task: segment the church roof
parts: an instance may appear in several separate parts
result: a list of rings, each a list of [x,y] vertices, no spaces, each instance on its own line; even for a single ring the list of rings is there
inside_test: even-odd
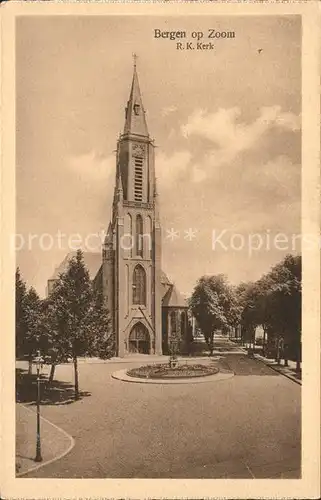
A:
[[[186,300],[170,280],[164,271],[161,271],[161,276],[160,278],[162,294],[162,305],[169,307],[187,307]],[[97,274],[101,267],[102,263],[102,257],[101,253],[95,252],[83,252],[84,263],[89,273],[90,279],[93,280],[96,278]],[[53,274],[48,281],[58,280],[60,274],[66,272],[70,260],[75,257],[77,252],[69,252],[62,261],[56,268]]]
[[[165,273],[165,272],[161,270],[161,275],[160,280],[162,299],[165,296],[169,289],[172,285],[171,281],[169,279]]]
[[[188,307],[186,299],[183,296],[178,290],[175,285],[176,284],[171,284],[166,293],[163,297],[162,304],[163,306],[170,307]]]
[[[95,252],[83,252],[83,256],[85,265],[88,270],[91,279],[93,280],[97,274],[102,263],[102,258],[101,253]],[[60,274],[65,272],[67,270],[69,262],[72,258],[76,256],[77,252],[76,251],[72,252],[69,252],[65,257],[61,263],[57,266],[51,278],[49,278],[49,281],[58,279]]]
[[[160,277],[161,283],[165,286],[171,286],[172,284],[172,283],[167,276],[164,271],[161,270],[161,279]]]
[[[149,136],[145,115],[145,112],[142,101],[137,72],[136,65],[135,63],[132,84],[129,98],[126,109],[126,117],[124,129],[124,134],[132,134],[147,137]]]

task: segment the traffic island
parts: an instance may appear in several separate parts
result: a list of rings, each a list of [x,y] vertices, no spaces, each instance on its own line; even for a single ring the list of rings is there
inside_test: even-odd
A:
[[[218,367],[212,365],[194,364],[189,364],[177,364],[176,366],[172,366],[169,364],[161,364],[141,366],[137,368],[133,368],[127,371],[127,375],[134,378],[155,379],[171,379],[171,380],[200,377],[209,376],[217,374],[219,371]]]
[[[41,452],[43,460],[39,463],[35,462],[36,450],[36,412],[28,407],[18,403],[16,406],[16,477],[21,477],[29,472],[37,469],[55,461],[61,458],[71,451],[75,443],[73,438],[62,429],[57,426],[46,419],[41,417],[40,421],[41,437]]]
[[[192,384],[225,380],[234,376],[232,371],[220,369],[219,367],[212,364],[193,364],[187,363],[185,364],[179,364],[174,367],[167,364],[158,364],[142,366],[128,370],[125,369],[117,371],[112,374],[112,378],[127,382],[154,384]]]

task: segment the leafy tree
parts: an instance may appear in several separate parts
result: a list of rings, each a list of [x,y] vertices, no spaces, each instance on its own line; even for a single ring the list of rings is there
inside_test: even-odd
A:
[[[72,358],[74,367],[75,393],[75,399],[79,398],[78,356],[93,356],[98,355],[106,358],[112,356],[114,339],[110,331],[110,321],[108,312],[105,307],[101,292],[93,290],[93,286],[83,260],[83,253],[78,249],[76,256],[71,259],[67,271],[61,274],[54,287],[47,304],[47,327],[50,332],[51,338],[52,368],[49,381],[53,381],[55,365],[68,358]]]
[[[219,329],[227,328],[231,319],[231,311],[232,293],[231,288],[227,282],[226,277],[222,274],[214,276],[204,276],[200,278],[195,287],[190,300],[190,307],[204,336],[211,355],[213,354],[214,344],[214,332]]]
[[[239,303],[241,311],[240,317],[242,329],[243,340],[250,341],[250,344],[254,344],[255,336],[255,331],[256,327],[260,324],[261,320],[260,315],[260,311],[258,306],[259,294],[259,288],[256,282],[250,282],[246,283],[241,283],[238,288]]]
[[[92,355],[97,356],[103,359],[108,359],[115,354],[115,337],[111,329],[111,322],[109,312],[104,302],[102,291],[101,289],[94,289],[93,294],[89,325],[90,329],[89,339],[90,346],[89,350]]]
[[[239,303],[242,309],[241,317],[241,321],[243,329],[250,337],[252,342],[254,341],[254,333],[257,326],[262,325],[264,333],[264,345],[268,334],[270,340],[274,339],[277,347],[276,360],[279,362],[282,353],[287,365],[288,353],[290,346],[295,346],[297,362],[297,368],[300,369],[300,347],[301,325],[301,257],[297,256],[287,255],[282,261],[277,264],[266,274],[261,277],[257,282],[241,283],[238,288]],[[279,348],[281,340],[284,340],[284,349]]]
[[[273,330],[272,323],[273,313],[269,307],[268,300],[267,298],[271,288],[271,280],[269,274],[264,274],[256,283],[256,301],[255,301],[257,317],[257,326],[261,325],[263,329],[263,350],[265,350],[267,339],[268,334],[272,334]]]
[[[211,353],[213,352],[214,332],[218,329],[226,330],[230,326],[234,327],[241,322],[242,332],[242,340],[250,340],[250,344],[254,344],[256,327],[262,325],[264,333],[264,346],[267,340],[275,340],[277,347],[276,358],[279,362],[282,354],[287,365],[290,349],[295,350],[298,370],[300,369],[301,353],[301,256],[287,255],[283,260],[274,266],[270,271],[255,282],[241,283],[235,288],[230,287],[223,275],[200,278],[190,300],[190,307],[203,333]],[[280,348],[280,340],[284,341],[284,349]]]
[[[23,302],[23,312],[24,334],[22,345],[23,353],[28,356],[29,366],[29,374],[32,370],[32,359],[41,345],[41,339],[43,335],[42,326],[42,303],[37,293],[32,286],[27,293]]]
[[[228,325],[235,331],[241,321],[242,307],[239,302],[238,293],[237,287],[228,287],[227,290],[229,297],[227,312],[227,317]]]
[[[23,346],[25,330],[25,323],[24,304],[27,292],[27,288],[25,283],[21,276],[20,269],[17,267],[15,275],[15,317],[16,339],[16,357],[20,356],[25,353],[23,351]]]
[[[21,276],[19,268],[17,268],[15,277],[16,283],[16,356],[27,356],[29,364],[28,373],[32,374],[32,360],[38,349],[43,353],[47,352],[48,340],[45,325],[45,314],[44,301],[40,299],[35,289],[32,287],[28,290],[26,285]]]
[[[193,349],[193,344],[194,340],[193,333],[193,329],[191,320],[189,320],[187,321],[186,334],[186,341],[187,353],[190,357],[192,355]]]
[[[75,395],[75,399],[79,399],[78,357],[86,354],[88,349],[87,335],[88,331],[88,312],[91,308],[92,294],[91,284],[89,274],[84,264],[82,251],[78,250],[76,256],[70,260],[68,268],[66,272],[61,274],[53,290],[50,302],[50,318],[52,322],[52,328],[55,339],[54,345],[58,350],[59,356],[71,357],[74,365]]]
[[[297,256],[287,255],[282,261],[273,267],[269,274],[270,286],[266,296],[267,302],[267,308],[269,312],[269,321],[272,328],[276,333],[277,339],[283,338],[285,347],[283,354],[285,357],[285,364],[287,364],[288,355],[288,351],[291,346],[294,346],[296,353],[297,369],[300,370],[301,324],[301,256]],[[278,355],[278,361],[280,356]]]
[[[46,349],[44,351],[48,360],[50,361],[51,365],[48,384],[51,385],[54,379],[55,369],[58,364],[67,361],[68,357],[68,343],[65,337],[64,321],[61,319],[62,313],[59,307],[63,307],[59,293],[53,292],[44,302],[44,321],[43,326],[47,341]]]

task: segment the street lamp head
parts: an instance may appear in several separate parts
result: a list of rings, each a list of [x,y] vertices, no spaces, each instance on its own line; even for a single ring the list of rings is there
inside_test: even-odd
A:
[[[34,362],[36,365],[37,370],[40,370],[41,369],[44,362],[44,360],[40,354],[40,351],[37,351],[37,355],[34,359]]]

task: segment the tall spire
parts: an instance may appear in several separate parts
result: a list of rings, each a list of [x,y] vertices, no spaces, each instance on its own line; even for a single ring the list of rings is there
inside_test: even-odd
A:
[[[145,116],[145,112],[142,101],[137,72],[137,58],[136,54],[133,55],[134,61],[133,77],[130,94],[126,109],[126,116],[124,130],[124,134],[131,134],[145,137],[149,137]]]

